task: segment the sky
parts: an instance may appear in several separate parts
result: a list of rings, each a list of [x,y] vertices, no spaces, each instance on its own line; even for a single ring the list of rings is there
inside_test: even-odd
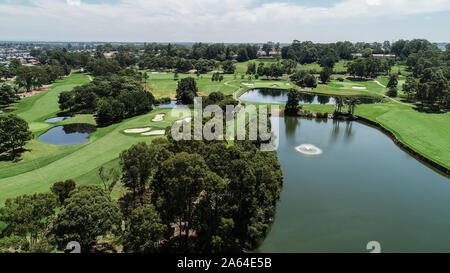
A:
[[[0,0],[0,40],[30,41],[100,41],[123,42],[273,42],[289,43],[294,40],[320,42],[353,41],[373,42],[392,41],[403,39],[424,38],[434,42],[450,42],[450,0],[265,0]]]

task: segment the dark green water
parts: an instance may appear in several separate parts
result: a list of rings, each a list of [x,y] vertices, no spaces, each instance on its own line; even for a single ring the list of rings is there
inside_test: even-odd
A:
[[[287,117],[280,119],[280,143],[277,151],[284,175],[284,187],[277,208],[277,214],[271,231],[258,250],[262,252],[368,252],[365,247],[369,241],[380,241],[382,252],[450,252],[450,179],[440,175],[419,162],[401,150],[386,136],[377,130],[362,124],[354,122],[319,121]],[[323,150],[323,154],[314,156],[303,155],[294,149],[301,144],[312,144]]]

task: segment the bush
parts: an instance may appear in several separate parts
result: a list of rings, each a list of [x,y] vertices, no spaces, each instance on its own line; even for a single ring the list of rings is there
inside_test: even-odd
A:
[[[397,97],[398,93],[397,89],[393,88],[391,88],[387,91],[386,95],[393,98]]]

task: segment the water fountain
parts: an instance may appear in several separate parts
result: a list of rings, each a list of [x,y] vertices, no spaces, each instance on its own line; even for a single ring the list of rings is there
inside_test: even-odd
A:
[[[323,153],[323,151],[319,148],[311,144],[303,144],[297,147],[296,148],[297,151],[303,154],[310,155],[319,155]]]

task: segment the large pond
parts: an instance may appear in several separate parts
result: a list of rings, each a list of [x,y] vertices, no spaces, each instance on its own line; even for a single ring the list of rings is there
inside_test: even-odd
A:
[[[288,90],[269,88],[263,88],[259,89],[253,89],[249,90],[242,95],[240,99],[244,101],[256,103],[270,103],[285,104],[288,100]],[[317,95],[305,93],[300,93],[299,104],[313,104],[334,105],[335,99],[331,96],[321,95]],[[359,99],[361,103],[374,103],[380,100],[360,96]]]
[[[56,145],[71,145],[80,144],[88,141],[91,134],[96,131],[96,126],[89,124],[69,124],[67,125],[55,127],[40,136],[38,139],[43,142]]]
[[[278,154],[284,176],[284,187],[278,204],[276,217],[270,232],[258,251],[263,252],[368,252],[365,247],[369,241],[379,241],[382,252],[450,252],[450,179],[440,175],[399,149],[387,136],[375,129],[359,123],[328,120],[314,120],[286,117],[277,119],[280,125]],[[309,152],[319,148],[321,153],[302,153],[302,146]]]

